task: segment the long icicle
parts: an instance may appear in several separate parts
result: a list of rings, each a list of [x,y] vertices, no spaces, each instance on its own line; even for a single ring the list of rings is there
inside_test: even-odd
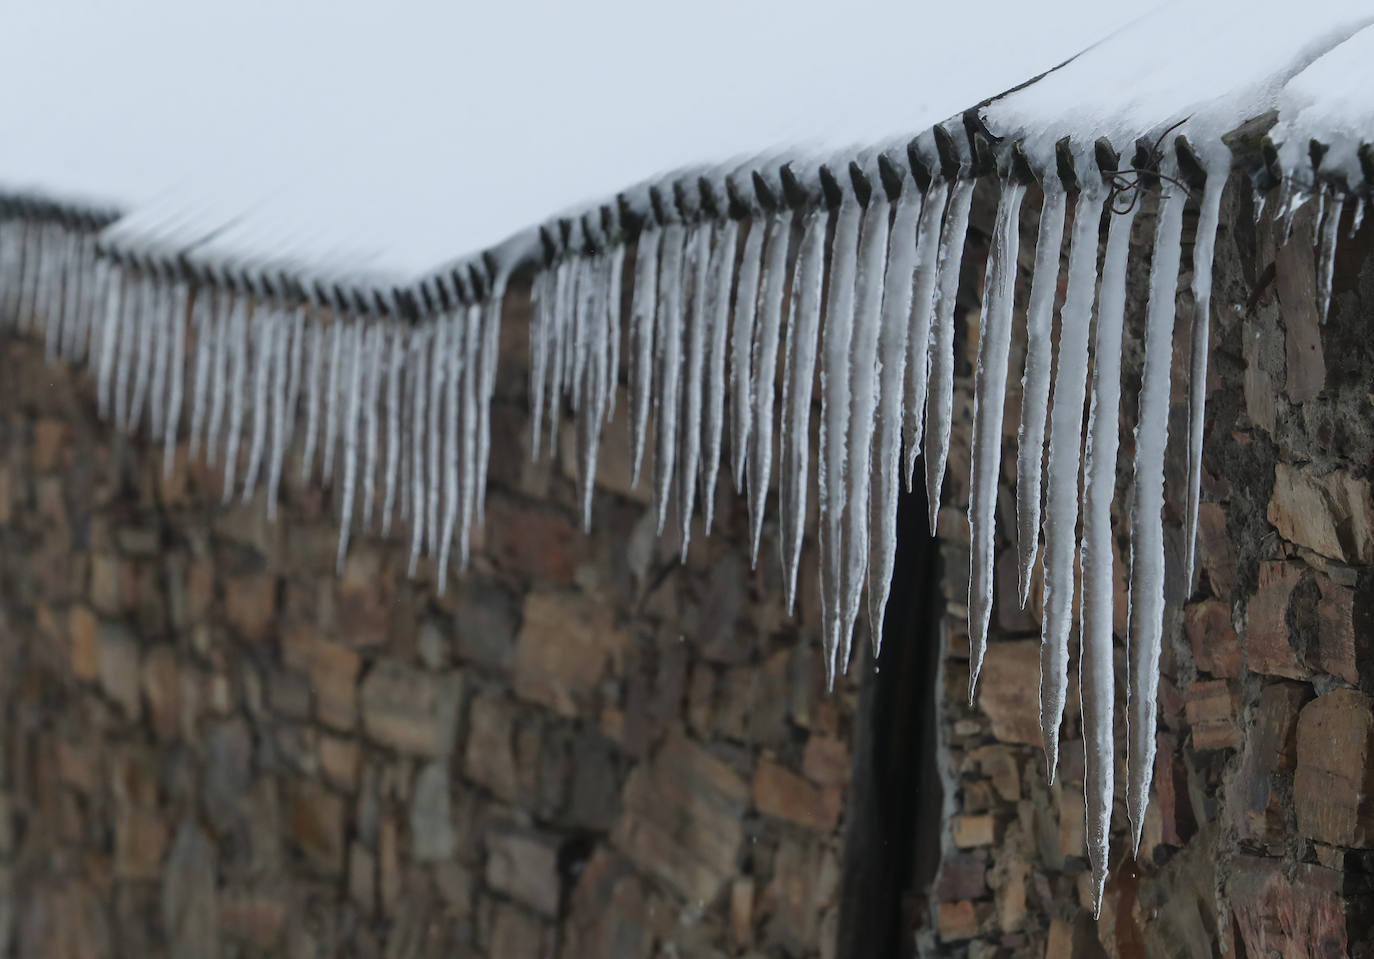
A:
[[[606,283],[602,273],[610,265],[601,255],[592,260],[592,268],[588,273],[588,292],[584,320],[585,328],[586,370],[582,388],[583,398],[582,414],[579,418],[579,489],[584,531],[591,527],[597,461],[606,405],[607,380],[605,366],[607,361],[606,328]]]
[[[242,498],[246,503],[254,494],[266,450],[268,421],[271,411],[269,393],[272,368],[277,351],[275,347],[275,332],[284,320],[279,310],[264,307],[256,311],[254,326],[255,337],[252,424],[249,463],[244,478]]]
[[[389,328],[390,351],[387,366],[387,381],[385,407],[386,421],[386,458],[384,480],[384,496],[381,521],[381,533],[384,538],[389,535],[400,483],[399,470],[401,459],[403,435],[401,424],[401,387],[405,366],[406,330],[398,326]]]
[[[361,522],[364,529],[371,529],[375,506],[379,435],[378,421],[381,371],[385,324],[380,320],[368,324],[364,341],[364,362],[362,394],[363,436],[363,501]]]
[[[934,536],[941,500],[941,488],[948,455],[952,425],[954,373],[954,329],[956,301],[974,182],[968,179],[961,179],[952,184],[948,209],[941,234],[938,293],[929,344],[930,352],[929,396],[926,405],[924,452],[930,530]]]
[[[792,232],[793,210],[787,209],[771,217],[768,225],[751,357],[752,411],[750,415],[752,426],[748,470],[749,480],[748,492],[751,566],[756,566],[766,501],[770,485],[774,436],[774,416],[777,357],[784,297],[787,291],[787,258]]]
[[[1040,216],[1034,265],[1026,317],[1026,356],[1022,382],[1022,404],[1017,457],[1017,506],[1018,600],[1023,609],[1028,602],[1040,531],[1046,424],[1048,417],[1052,362],[1051,351],[1053,311],[1059,279],[1067,194],[1056,176],[1044,178],[1044,198]]]
[[[908,339],[911,323],[919,228],[924,198],[913,182],[907,181],[896,203],[889,240],[883,288],[881,326],[878,343],[879,371],[869,528],[870,546],[867,577],[869,626],[875,661],[880,657],[885,615],[895,560],[897,509],[900,485],[902,420]]]
[[[689,320],[687,326],[687,350],[683,396],[683,414],[681,430],[683,450],[679,468],[679,503],[681,538],[681,557],[685,561],[690,543],[691,525],[696,497],[702,433],[699,427],[702,415],[706,343],[709,323],[708,306],[712,225],[708,221],[694,224],[688,239],[688,277],[692,283]]]
[[[710,327],[706,343],[705,370],[706,414],[702,423],[702,495],[707,531],[713,525],[716,488],[722,445],[726,382],[725,377],[732,289],[739,225],[738,220],[726,219],[714,225],[709,266],[708,295],[706,317]]]
[[[185,339],[188,310],[190,306],[190,289],[185,281],[178,281],[178,294],[175,298],[176,308],[171,318],[170,371],[170,383],[164,419],[164,455],[163,470],[164,476],[169,477],[173,474],[176,460],[177,439],[183,402],[186,355]]]
[[[345,395],[342,399],[343,421],[340,425],[343,448],[343,478],[339,520],[339,532],[335,571],[342,576],[345,567],[351,530],[354,520],[354,504],[359,457],[358,442],[361,379],[363,334],[365,320],[360,317],[348,324],[346,354],[341,380]]]
[[[210,407],[205,440],[206,461],[212,465],[217,462],[225,405],[227,396],[229,344],[231,337],[232,316],[237,307],[239,295],[224,293],[218,294],[213,315],[213,350],[209,385]]]
[[[193,459],[198,453],[206,422],[206,416],[217,324],[216,313],[217,294],[211,287],[203,286],[196,289],[192,311],[192,325],[196,341],[195,346],[196,351],[190,431],[188,442],[188,456]]]
[[[654,375],[657,383],[654,505],[657,518],[657,530],[661,534],[666,522],[669,493],[673,476],[677,442],[679,389],[681,381],[681,330],[683,319],[682,286],[686,230],[681,222],[671,222],[664,229],[659,284],[659,296],[656,323],[659,365]]]
[[[929,367],[929,340],[935,306],[935,291],[939,276],[940,238],[943,220],[951,191],[948,181],[936,180],[929,186],[920,215],[910,329],[907,344],[903,414],[904,475],[908,493],[913,488],[915,465],[922,446],[924,418],[928,397]]]
[[[1187,193],[1163,178],[1152,257],[1144,350],[1144,360],[1137,421],[1131,518],[1127,695],[1127,809],[1132,828],[1133,849],[1138,851],[1154,761],[1157,712],[1156,701],[1163,630],[1165,558],[1163,524],[1165,454],[1168,437],[1171,363],[1183,216]],[[1173,165],[1165,163],[1164,173],[1174,174]]]
[[[429,365],[427,420],[418,421],[424,425],[427,448],[425,483],[425,507],[424,538],[426,555],[436,559],[439,553],[440,528],[439,503],[442,480],[441,435],[444,379],[448,373],[446,356],[457,347],[449,341],[450,327],[440,319],[431,323],[431,347],[426,359]]]
[[[256,312],[245,294],[237,298],[230,319],[228,352],[232,361],[228,385],[227,409],[229,421],[225,444],[225,460],[223,468],[223,486],[222,503],[227,505],[233,497],[242,425],[248,358],[248,337],[249,313]]]
[[[545,393],[550,359],[551,305],[553,273],[550,269],[540,269],[531,282],[530,358],[529,387],[531,424],[530,443],[530,461],[537,461],[540,453],[545,401]]]
[[[1326,207],[1322,221],[1318,245],[1317,268],[1317,307],[1321,323],[1325,324],[1329,311],[1334,273],[1334,264],[1336,248],[1338,240],[1338,229],[1344,206],[1344,193],[1334,193]]]
[[[1189,419],[1188,442],[1188,488],[1186,497],[1184,581],[1191,590],[1195,565],[1197,524],[1200,496],[1210,333],[1212,270],[1223,188],[1229,172],[1229,162],[1206,172],[1193,250],[1193,269],[1192,290],[1194,306],[1190,348],[1188,403]]]
[[[781,551],[788,614],[795,609],[796,585],[806,518],[810,456],[810,428],[813,386],[821,314],[828,213],[822,207],[805,213],[790,295],[789,320],[786,339],[779,459],[783,469],[779,489],[779,505],[782,530]]]
[[[312,475],[318,436],[321,401],[321,386],[323,357],[325,346],[325,329],[318,313],[312,310],[307,320],[305,351],[305,383],[306,429],[301,462],[301,482],[307,482]]]
[[[163,420],[167,395],[168,353],[170,347],[172,319],[178,310],[176,302],[181,284],[169,278],[162,279],[164,290],[159,300],[157,311],[152,318],[153,332],[152,341],[152,366],[148,401],[150,436],[157,437],[163,433]]]
[[[464,325],[462,342],[464,354],[460,370],[463,374],[462,383],[460,428],[463,441],[461,448],[459,538],[460,565],[466,569],[470,559],[470,535],[480,492],[482,460],[477,424],[482,413],[479,404],[479,396],[484,387],[481,378],[485,374],[479,365],[483,334],[482,323],[485,310],[481,304],[468,306]]]
[[[605,369],[607,399],[605,416],[608,423],[613,419],[617,403],[622,331],[622,307],[624,263],[626,252],[624,244],[617,241],[608,252],[608,259],[605,300],[607,334],[606,339],[607,351]],[[478,458],[484,461],[485,455]]]
[[[412,407],[407,438],[410,447],[409,468],[410,490],[409,497],[412,534],[408,567],[408,575],[413,578],[416,572],[424,536],[425,501],[424,482],[424,458],[425,442],[423,425],[426,421],[425,406],[428,392],[424,381],[429,359],[427,342],[431,331],[424,327],[414,326],[409,332],[409,354],[407,362],[410,372],[409,395]]]
[[[1110,820],[1114,794],[1114,751],[1113,728],[1114,700],[1113,633],[1114,562],[1112,544],[1111,507],[1115,489],[1120,417],[1121,347],[1131,229],[1137,204],[1124,213],[1112,211],[1099,293],[1091,398],[1083,473],[1083,527],[1079,561],[1082,586],[1080,625],[1080,695],[1085,758],[1086,840],[1092,874],[1094,915],[1099,913],[1108,865]]]
[[[1015,287],[1018,267],[1020,234],[1019,219],[1025,186],[1009,178],[1002,185],[985,275],[975,379],[969,512],[971,543],[968,608],[970,655],[969,701],[972,705],[986,647],[993,596],[996,536],[996,509],[1001,468],[1002,439]]]
[[[280,353],[273,386],[274,406],[273,430],[266,488],[267,515],[270,521],[275,518],[282,471],[286,452],[295,423],[296,397],[298,391],[304,331],[303,308],[297,307],[291,311],[289,322],[282,322],[276,349]]]
[[[1073,569],[1079,501],[1079,475],[1082,444],[1083,409],[1086,392],[1089,329],[1092,312],[1103,196],[1100,190],[1084,191],[1077,197],[1071,241],[1066,298],[1062,308],[1051,415],[1044,529],[1045,547],[1039,695],[1042,738],[1046,754],[1048,779],[1052,784],[1057,769],[1059,732],[1067,695],[1069,642],[1075,586]]]
[[[324,441],[322,451],[322,484],[332,485],[338,442],[338,432],[341,419],[342,391],[342,365],[345,334],[344,326],[345,315],[335,310],[326,329],[327,352],[327,374],[324,399]]]
[[[446,589],[450,556],[454,533],[461,509],[461,495],[459,491],[459,449],[463,439],[460,433],[460,410],[464,382],[473,372],[464,368],[464,351],[451,347],[446,360],[442,439],[443,443],[443,510],[437,578],[437,592],[442,596]],[[465,341],[467,308],[460,305],[435,321],[450,327],[449,340],[456,345]]]
[[[763,261],[766,226],[762,214],[755,213],[748,224],[735,294],[730,346],[731,446],[732,471],[737,491],[744,492],[749,439],[752,428],[752,391],[751,354]]]
[[[863,214],[856,267],[856,297],[850,358],[850,405],[845,470],[846,494],[843,505],[842,563],[840,569],[840,602],[841,669],[848,669],[853,633],[860,608],[870,553],[869,506],[875,412],[877,407],[881,359],[879,343],[891,204],[879,188],[871,194]]]
[[[632,422],[632,486],[638,486],[647,434],[653,383],[654,336],[658,297],[658,265],[663,231],[655,227],[642,231],[636,243],[636,258],[634,268],[634,285],[630,321],[630,381],[633,407]]]
[[[852,193],[846,190],[838,210],[829,269],[829,291],[822,342],[821,394],[822,402],[819,453],[818,489],[821,521],[819,531],[823,650],[826,659],[827,687],[832,689],[837,672],[848,665],[839,662],[841,643],[841,565],[844,559],[843,532],[845,441],[849,418],[849,365],[853,326],[856,263],[862,208]]]
[[[505,273],[498,273],[488,299],[468,321],[481,323],[481,339],[479,367],[477,419],[478,423],[475,504],[475,523],[480,526],[484,518],[489,469],[491,430],[491,405],[494,394],[500,353],[501,325],[507,279]],[[615,378],[618,374],[618,351],[620,295],[621,284],[620,271],[623,264],[624,248],[618,250],[620,259],[613,261],[616,342],[611,386],[614,397]],[[466,566],[468,557],[464,554],[462,563]]]

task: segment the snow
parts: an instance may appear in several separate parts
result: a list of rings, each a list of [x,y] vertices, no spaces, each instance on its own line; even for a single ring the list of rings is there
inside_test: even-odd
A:
[[[1278,98],[1279,121],[1270,136],[1280,145],[1280,163],[1306,184],[1312,181],[1308,151],[1309,141],[1314,138],[1331,147],[1318,169],[1322,174],[1340,177],[1350,189],[1359,186],[1364,179],[1355,153],[1359,145],[1370,140],[1374,124],[1374,107],[1369,92],[1374,86],[1374,27],[1366,27],[1333,47],[1288,81]],[[1374,22],[1374,16],[1366,15],[1363,22]]]

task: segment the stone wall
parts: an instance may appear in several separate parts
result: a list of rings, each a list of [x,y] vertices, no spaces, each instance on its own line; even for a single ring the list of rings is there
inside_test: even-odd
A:
[[[713,538],[698,529],[685,566],[671,537],[660,543],[644,491],[627,488],[625,433],[609,430],[592,534],[576,529],[571,458],[529,463],[523,378],[525,323],[518,304],[508,319],[485,527],[471,568],[437,594],[430,563],[408,580],[406,537],[354,536],[346,568],[336,577],[334,505],[288,463],[279,520],[267,523],[262,496],[221,506],[218,470],[179,458],[171,476],[160,475],[161,453],[96,421],[89,377],[44,364],[40,344],[0,343],[0,828],[0,946],[24,956],[374,956],[609,957],[833,954],[855,683],[826,695],[811,586],[795,619],[783,613],[775,542],[756,572],[743,549],[743,510],[726,494]]]
[[[1311,210],[1299,215],[1294,243],[1280,249],[1270,223],[1252,229],[1247,185],[1238,182],[1227,196],[1218,260],[1198,582],[1171,584],[1154,795],[1139,858],[1132,859],[1120,807],[1102,920],[1088,916],[1078,706],[1071,693],[1058,781],[1046,784],[1036,711],[1038,610],[1016,608],[1010,553],[1001,565],[992,640],[975,706],[966,705],[967,452],[978,291],[992,209],[980,189],[962,287],[959,400],[931,597],[912,581],[895,590],[912,645],[938,653],[934,677],[903,663],[889,634],[880,684],[863,657],[834,693],[825,693],[811,542],[796,617],[784,613],[771,521],[757,570],[749,569],[742,506],[724,491],[713,537],[698,528],[684,565],[672,533],[659,540],[644,489],[629,489],[624,422],[607,431],[591,533],[577,529],[571,432],[553,462],[529,462],[524,391],[525,303],[510,303],[493,425],[492,488],[472,567],[437,590],[427,561],[408,579],[406,536],[354,535],[346,569],[335,575],[335,505],[289,461],[278,520],[267,523],[262,498],[222,505],[217,469],[179,456],[170,477],[161,475],[161,453],[97,423],[87,374],[46,366],[36,343],[0,343],[0,953],[28,956],[555,956],[561,959],[850,956],[863,939],[874,885],[902,885],[904,954],[988,957],[1368,956],[1374,850],[1374,573],[1374,505],[1371,501],[1374,271],[1370,226],[1341,250],[1331,322],[1321,328],[1312,309]],[[1013,377],[999,522],[1010,532],[1019,395]],[[1176,348],[1173,442],[1183,435],[1186,324]],[[890,795],[880,772],[925,763],[936,770]],[[1140,329],[1146,265],[1134,264],[1128,322]],[[1139,348],[1127,348],[1124,416],[1131,418]],[[903,549],[925,548],[920,517],[903,525]],[[1165,525],[1176,561],[1181,510],[1171,501]],[[1124,436],[1118,500],[1126,501],[1132,446]],[[1147,203],[1135,230],[1147,245],[1154,213]],[[862,873],[876,849],[890,872]],[[1173,457],[1168,482],[1180,488],[1183,462]]]
[[[941,513],[944,673],[941,716],[951,808],[935,895],[936,930],[920,937],[931,955],[1085,957],[1309,957],[1374,955],[1374,827],[1374,505],[1370,482],[1374,459],[1374,228],[1341,245],[1330,319],[1322,326],[1314,308],[1313,203],[1299,214],[1288,246],[1270,219],[1255,225],[1249,183],[1234,177],[1225,199],[1218,241],[1197,582],[1181,582],[1182,501],[1166,503],[1165,528],[1171,569],[1153,795],[1138,859],[1132,857],[1124,813],[1126,540],[1117,541],[1117,789],[1111,867],[1101,920],[1093,924],[1083,830],[1083,750],[1078,718],[1075,641],[1058,781],[1047,785],[1037,721],[1039,609],[1018,609],[1014,553],[1015,434],[1019,420],[1019,382],[1009,391],[1000,521],[1002,540],[992,639],[975,708],[967,707],[967,464],[977,309],[970,301],[960,330],[962,415]],[[1148,201],[1137,218],[1129,302],[1122,416],[1132,426],[1154,209]],[[1172,498],[1184,484],[1188,332],[1184,322],[1176,338],[1168,487]],[[1129,500],[1133,441],[1123,433],[1116,508]],[[1180,316],[1192,315],[1187,270],[1179,291]],[[975,297],[980,279],[966,276],[963,288]],[[1191,209],[1183,259],[1191,263]],[[990,203],[984,202],[982,236],[991,224]]]

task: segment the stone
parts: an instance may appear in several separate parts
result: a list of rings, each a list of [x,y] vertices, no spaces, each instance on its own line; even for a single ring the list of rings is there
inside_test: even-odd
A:
[[[1001,742],[1040,746],[1042,739],[1039,721],[1038,684],[1026,680],[1039,674],[1039,640],[995,641],[989,645],[982,669],[977,696],[977,709],[989,718],[994,737]]]
[[[266,574],[253,574],[227,578],[224,582],[224,620],[240,638],[253,642],[263,641],[271,635],[276,615],[276,605],[278,585],[276,578]]]
[[[572,582],[574,571],[574,544],[581,535],[568,518],[545,507],[524,504],[506,496],[494,494],[488,497],[485,525],[487,550],[498,567],[520,576],[538,581],[567,584]]]
[[[395,660],[386,659],[378,662],[362,680],[359,699],[363,727],[369,737],[379,743],[405,753],[433,757],[445,757],[452,751],[457,733],[457,725],[462,697],[461,675],[455,672],[439,675],[422,672]]]
[[[269,950],[280,940],[286,923],[288,904],[280,895],[252,892],[244,890],[230,890],[220,896],[219,926],[224,935],[232,939],[253,944],[260,950]]]
[[[997,745],[977,748],[968,753],[968,762],[989,778],[995,791],[1003,802],[1014,803],[1020,799],[1021,779],[1017,761],[1009,747]]]
[[[418,862],[438,862],[452,858],[456,848],[456,836],[453,827],[450,796],[450,779],[447,761],[434,761],[422,767],[416,777],[411,803],[410,822],[412,855]]]
[[[240,804],[252,782],[252,738],[245,721],[241,717],[214,724],[204,736],[205,772],[202,782],[202,802],[211,826],[218,832],[229,832],[240,818]]]
[[[218,910],[216,856],[213,844],[193,819],[187,818],[180,824],[162,878],[161,905],[162,926],[170,944],[170,955],[179,959],[214,959],[218,954]]]
[[[955,942],[968,940],[978,936],[980,929],[980,922],[974,903],[965,900],[951,903],[943,903],[939,904],[938,933],[941,942]]]
[[[1298,827],[1302,835],[1327,844],[1365,848],[1374,845],[1374,712],[1370,698],[1354,690],[1336,689],[1309,702],[1299,713],[1296,741],[1297,764],[1294,776],[1294,802]]]
[[[126,717],[135,720],[139,717],[141,705],[140,686],[140,652],[138,643],[131,633],[123,627],[113,624],[101,624],[98,631],[98,671],[101,688],[120,708]]]
[[[730,893],[730,931],[732,944],[738,949],[748,949],[753,943],[753,914],[755,895],[755,884],[753,878],[741,877],[732,882]]]
[[[399,845],[399,831],[396,819],[391,816],[385,816],[381,821],[378,845],[378,886],[379,900],[384,914],[390,916],[395,915],[401,898],[402,888]]]
[[[70,666],[74,677],[81,681],[93,681],[99,678],[99,668],[98,621],[89,607],[82,605],[73,605],[68,611],[68,645]]]
[[[469,719],[469,730],[464,755],[464,772],[469,779],[488,788],[495,795],[508,802],[520,802],[533,795],[537,788],[540,737],[537,729],[519,721],[519,708],[496,690],[484,690],[473,698]]]
[[[743,837],[743,816],[749,805],[749,785],[732,767],[687,738],[680,729],[672,729],[651,761],[635,767],[626,784],[623,795],[624,811],[612,835],[612,842],[646,874],[659,878],[690,902],[713,902],[728,879],[738,873],[736,860]]]
[[[1267,518],[1284,539],[1329,558],[1351,565],[1374,565],[1374,498],[1369,480],[1357,478],[1344,470],[1334,470],[1318,477],[1311,467],[1298,467],[1280,462],[1276,464],[1274,488],[1267,510]]]
[[[500,832],[488,837],[485,878],[488,886],[528,906],[547,918],[557,918],[561,895],[558,867],[558,848],[549,838],[513,832]]]
[[[545,706],[565,716],[573,717],[594,712],[597,703],[600,684],[620,662],[629,639],[615,624],[613,614],[605,605],[581,593],[535,591],[526,596],[515,656],[514,691],[521,698]]]
[[[1199,750],[1232,749],[1240,746],[1241,736],[1236,721],[1238,703],[1236,693],[1226,680],[1211,680],[1191,683],[1186,692],[1185,703],[1185,715],[1192,729],[1193,747]]]
[[[1217,599],[1207,599],[1187,605],[1184,614],[1184,628],[1198,669],[1218,678],[1239,678],[1243,660],[1239,638],[1233,625],[1229,604]]]
[[[151,649],[143,660],[141,675],[141,687],[144,698],[147,703],[152,727],[159,740],[166,742],[176,739],[182,729],[182,705],[183,683],[182,671],[173,647],[160,645]]]
[[[1355,590],[1335,583],[1328,576],[1318,575],[1317,582],[1320,595],[1316,608],[1317,627],[1308,644],[1306,657],[1312,668],[1334,676],[1352,685],[1360,685],[1359,653],[1357,641],[1357,603]]]
[[[157,879],[162,873],[162,860],[167,844],[167,826],[163,815],[159,811],[133,806],[123,806],[114,812],[114,872],[120,879]]]
[[[373,914],[377,909],[376,888],[376,858],[372,852],[359,842],[355,841],[349,845],[348,862],[348,897],[367,915]]]
[[[1227,785],[1228,803],[1225,810],[1226,818],[1235,824],[1237,835],[1244,840],[1282,842],[1287,832],[1286,817],[1282,804],[1281,791],[1276,788],[1275,775],[1291,776],[1297,761],[1297,728],[1300,709],[1311,696],[1310,686],[1291,682],[1273,682],[1262,688],[1247,731],[1240,761]]]
[[[1260,563],[1257,590],[1249,601],[1246,627],[1242,638],[1247,664],[1252,671],[1294,679],[1307,679],[1311,673],[1299,660],[1294,644],[1288,614],[1291,598],[1302,577],[1302,568],[1280,560]]]
[[[316,713],[321,722],[332,728],[347,731],[354,727],[357,714],[357,679],[361,666],[361,660],[357,652],[345,646],[319,638],[308,627],[294,627],[281,633],[282,662],[289,668],[301,671],[307,678],[313,698]]]
[[[341,789],[351,792],[357,789],[360,775],[362,758],[360,745],[354,740],[326,734],[318,736],[317,747],[320,768],[328,782]]]
[[[982,855],[969,853],[951,853],[942,858],[934,889],[937,900],[944,902],[981,899],[988,894],[987,877],[987,863]]]
[[[770,759],[761,759],[756,767],[753,785],[754,805],[764,814],[790,822],[817,833],[828,834],[835,829],[843,809],[843,793],[840,788],[818,786]]]
[[[341,874],[344,866],[345,840],[344,805],[342,799],[319,784],[305,779],[295,779],[289,785],[287,811],[290,836],[309,862],[320,871],[330,874]]]
[[[571,895],[567,916],[562,925],[564,959],[637,959],[653,953],[655,903],[630,862],[604,849],[598,849],[578,877]]]
[[[833,856],[827,853],[825,845],[809,837],[804,838],[785,835],[780,838],[773,862],[772,877],[765,891],[760,911],[768,916],[761,938],[767,942],[780,944],[789,955],[801,955],[814,948],[818,935],[820,913],[835,900],[838,866]]]
[[[33,469],[40,472],[45,472],[62,468],[62,454],[70,439],[71,430],[69,424],[60,418],[44,417],[36,421],[33,428],[33,442],[30,462]]]
[[[134,572],[131,565],[116,555],[99,552],[90,555],[90,601],[95,610],[108,616],[118,616],[132,609],[135,586]]]
[[[1342,893],[1342,873],[1319,866],[1302,863],[1290,866],[1279,859],[1264,859],[1248,856],[1236,856],[1232,863],[1227,893],[1236,925],[1247,956],[1256,957],[1330,957],[1351,955],[1345,902]]]
[[[1214,596],[1229,603],[1236,585],[1237,571],[1233,548],[1226,529],[1226,510],[1221,504],[1213,502],[1200,502],[1198,509],[1198,531],[1197,554],[1198,563],[1206,573]]]
[[[458,591],[455,613],[450,631],[454,653],[461,660],[503,674],[510,669],[514,661],[516,635],[519,622],[519,606],[516,599],[496,581],[471,577],[464,580]]]
[[[802,770],[804,775],[813,782],[823,786],[831,786],[842,787],[848,784],[850,777],[850,755],[848,742],[841,738],[822,735],[810,735],[807,740],[802,762]]]
[[[505,904],[496,904],[490,936],[490,957],[543,957],[549,954],[546,932],[543,925],[516,907]]]
[[[950,825],[952,840],[957,848],[965,849],[992,845],[996,840],[996,820],[992,814],[978,814],[976,815],[958,815],[953,818]]]
[[[472,894],[477,885],[472,869],[455,862],[437,863],[433,868],[434,886],[451,914],[460,920],[465,920],[470,917],[472,909]]]

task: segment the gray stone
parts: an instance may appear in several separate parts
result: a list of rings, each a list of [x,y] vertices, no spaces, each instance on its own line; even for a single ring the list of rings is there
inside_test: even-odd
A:
[[[214,959],[218,954],[216,928],[218,917],[215,850],[209,839],[192,819],[186,818],[180,826],[164,871],[161,895],[161,909],[164,932],[167,937],[170,955],[176,959]]]
[[[447,761],[436,761],[423,766],[416,777],[410,812],[410,820],[412,852],[416,860],[422,862],[436,862],[452,859],[456,848],[456,836],[452,821],[450,795],[450,775]]]

